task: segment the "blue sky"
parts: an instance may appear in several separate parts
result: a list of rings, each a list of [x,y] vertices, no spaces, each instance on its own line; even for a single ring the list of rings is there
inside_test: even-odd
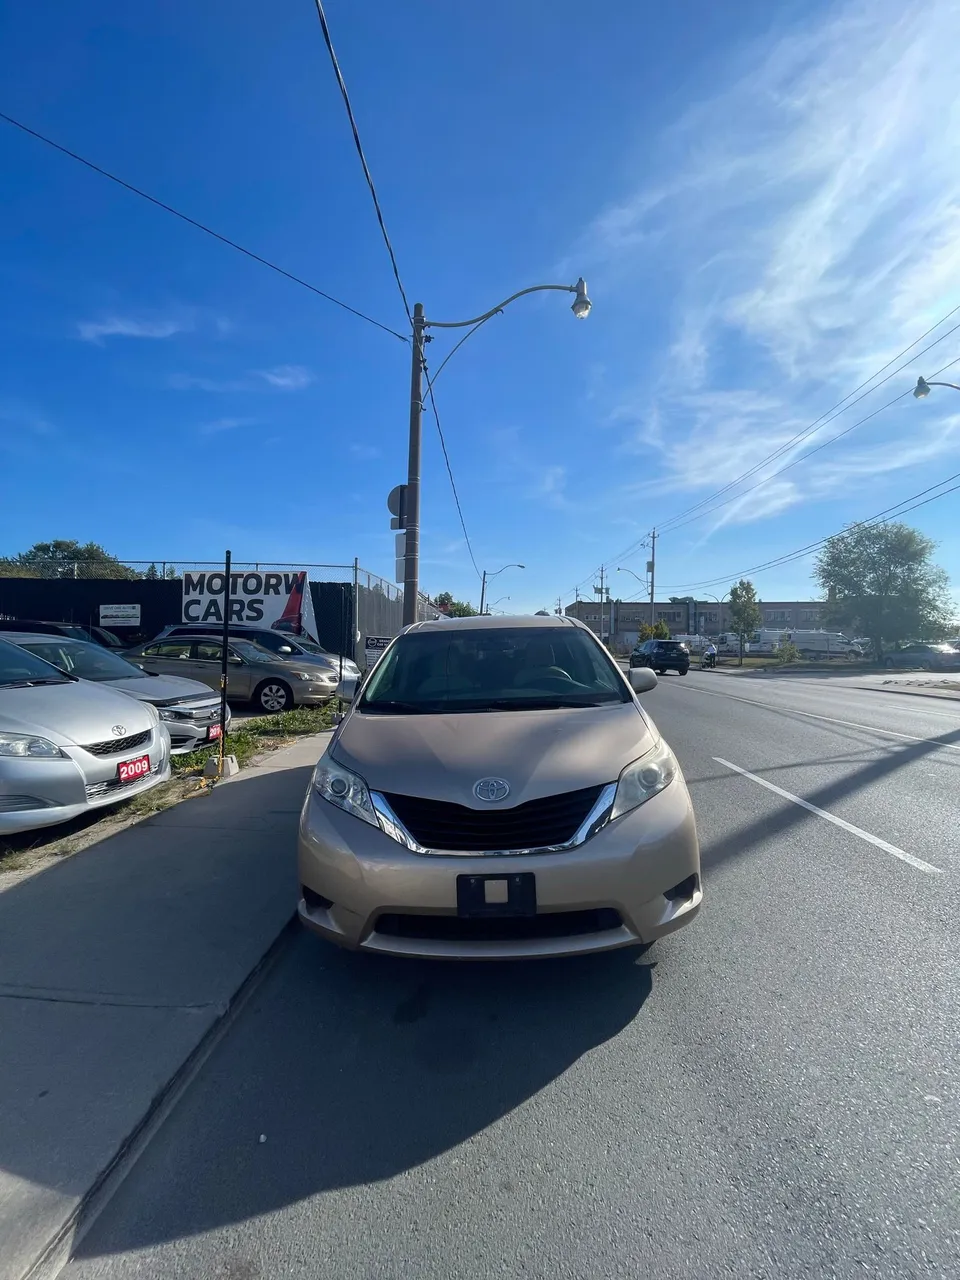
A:
[[[559,293],[523,299],[482,329],[445,368],[436,391],[475,555],[482,568],[524,561],[496,584],[518,610],[554,604],[602,562],[643,570],[646,551],[617,555],[659,524],[658,595],[683,592],[798,548],[960,471],[960,398],[946,389],[919,403],[910,396],[778,477],[768,476],[960,355],[960,330],[686,524],[675,520],[806,428],[960,302],[960,111],[951,50],[960,44],[960,10],[948,0],[823,4],[691,3],[681,6],[500,0],[477,5],[330,0],[326,9],[408,293],[436,320],[468,318],[528,284],[587,276],[595,311],[579,324]],[[0,122],[0,342],[0,553],[56,537],[96,540],[124,559],[208,560],[229,546],[238,560],[360,563],[392,578],[393,542],[384,496],[405,474],[409,357],[404,344],[250,262]],[[0,108],[398,330],[405,320],[310,2],[107,0],[95,7],[41,0],[5,8],[0,29]],[[424,419],[423,587],[478,598],[431,418]],[[960,585],[958,494],[904,517],[939,542],[938,559]],[[809,560],[756,576],[764,599],[811,595]],[[435,368],[453,340],[439,334],[427,353]],[[960,311],[911,354],[960,323]]]

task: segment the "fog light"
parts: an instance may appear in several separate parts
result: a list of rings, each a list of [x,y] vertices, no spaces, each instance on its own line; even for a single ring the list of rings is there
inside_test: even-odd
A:
[[[692,874],[683,880],[664,893],[664,897],[672,902],[692,899],[697,888],[697,878],[696,874]]]

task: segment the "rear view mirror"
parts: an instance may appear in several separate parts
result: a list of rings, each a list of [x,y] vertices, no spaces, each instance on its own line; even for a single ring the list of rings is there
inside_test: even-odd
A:
[[[356,696],[359,682],[357,677],[346,675],[340,681],[337,688],[336,696],[342,701],[348,703],[352,703]]]
[[[628,680],[633,690],[638,694],[649,692],[656,688],[658,683],[658,678],[655,672],[649,667],[638,667],[629,669]]]

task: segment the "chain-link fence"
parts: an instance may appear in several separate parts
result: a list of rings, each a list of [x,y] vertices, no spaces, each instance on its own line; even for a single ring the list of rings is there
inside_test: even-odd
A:
[[[0,619],[64,622],[105,630],[126,645],[152,638],[167,626],[184,621],[221,623],[224,598],[224,563],[220,561],[126,561],[109,557],[95,560],[36,559],[0,560]],[[345,565],[232,561],[229,585],[230,616],[234,622],[295,630],[299,624],[328,650],[352,657],[363,667],[384,640],[396,635],[402,627],[402,589],[356,563]],[[437,616],[438,611],[426,596],[420,595],[417,614],[421,620]]]

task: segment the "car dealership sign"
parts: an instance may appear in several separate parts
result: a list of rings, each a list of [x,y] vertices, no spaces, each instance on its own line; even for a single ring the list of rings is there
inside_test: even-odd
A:
[[[182,621],[190,623],[222,623],[224,619],[224,601],[228,599],[229,621],[263,626],[298,633],[304,632],[316,639],[317,631],[311,595],[306,572],[288,572],[232,571],[228,577],[221,569],[209,572],[184,572]]]

